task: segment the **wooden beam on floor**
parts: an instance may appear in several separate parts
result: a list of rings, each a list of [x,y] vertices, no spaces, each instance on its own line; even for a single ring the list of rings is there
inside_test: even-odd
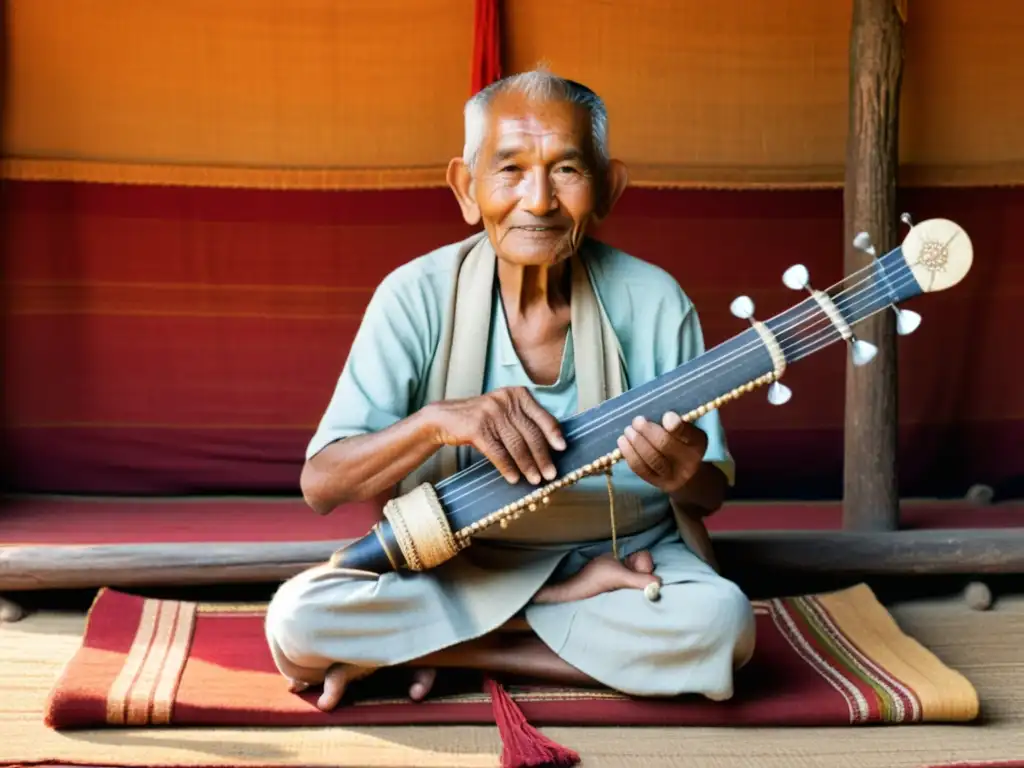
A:
[[[797,572],[825,576],[847,576],[985,574],[1024,573],[1024,528],[1007,529],[961,529],[881,532],[863,531],[785,531],[725,532],[713,535],[715,550],[724,572]],[[51,589],[110,587],[155,587],[280,582],[310,566],[324,562],[345,541],[331,542],[146,544],[74,547],[60,546],[31,546],[0,548],[0,591],[12,592]]]
[[[898,245],[897,187],[899,104],[903,57],[903,23],[894,0],[854,0],[849,42],[849,109],[844,197],[845,274],[850,274],[869,264],[873,257],[852,246],[856,234],[866,231],[879,257]],[[883,311],[857,325],[856,336],[875,345],[879,352],[869,364],[859,367],[847,362],[845,414],[844,479],[844,527],[848,530],[893,530],[898,527],[897,408],[897,362],[894,315]]]

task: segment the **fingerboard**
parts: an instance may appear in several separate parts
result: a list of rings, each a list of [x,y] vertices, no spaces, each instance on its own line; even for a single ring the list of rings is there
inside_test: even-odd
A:
[[[763,337],[753,328],[749,328],[670,372],[561,422],[568,449],[552,454],[559,477],[564,477],[614,452],[618,438],[637,415],[659,423],[666,411],[689,414],[772,374],[776,367]],[[764,323],[785,357],[788,365],[849,336],[856,323],[883,309],[920,293],[920,288],[898,248],[825,291],[817,298],[810,296]],[[461,530],[539,490],[523,478],[513,484],[506,481],[490,462],[484,459],[435,485],[453,530]]]

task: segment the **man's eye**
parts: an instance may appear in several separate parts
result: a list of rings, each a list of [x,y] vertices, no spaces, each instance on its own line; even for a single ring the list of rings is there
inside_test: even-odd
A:
[[[569,174],[577,173],[577,169],[571,166],[563,166],[558,168],[558,173],[571,173]]]
[[[501,172],[506,173],[511,173],[516,172],[520,170],[518,166],[512,165],[507,165],[501,168]]]

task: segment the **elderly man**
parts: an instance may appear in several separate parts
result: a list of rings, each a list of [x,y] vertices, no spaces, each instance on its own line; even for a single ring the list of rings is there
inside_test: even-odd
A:
[[[626,167],[608,156],[606,111],[601,100],[587,88],[539,70],[505,78],[472,97],[465,109],[465,153],[450,162],[447,179],[466,221],[483,232],[413,260],[384,278],[368,308],[319,429],[311,440],[301,481],[305,499],[318,513],[401,489],[440,452],[457,450],[462,464],[485,455],[510,480],[538,484],[554,478],[553,452],[565,449],[559,421],[681,365],[704,350],[697,314],[678,284],[663,270],[587,237],[589,227],[607,216],[627,185]],[[733,673],[753,652],[754,624],[750,603],[738,588],[716,572],[701,517],[717,510],[734,473],[718,416],[713,410],[693,426],[668,412],[660,424],[637,419],[617,441],[624,458],[613,471],[614,497],[598,475],[553,495],[550,507],[485,536],[443,566],[417,573],[389,573],[371,579],[324,564],[283,584],[268,608],[266,630],[276,664],[296,689],[323,684],[318,706],[328,711],[338,705],[349,683],[387,665],[411,668],[411,698],[427,696],[438,667],[476,668],[580,685],[600,685],[638,696],[704,695],[717,701],[732,696]],[[528,632],[500,632],[513,618],[526,623]],[[660,584],[660,600],[645,600],[644,587]]]

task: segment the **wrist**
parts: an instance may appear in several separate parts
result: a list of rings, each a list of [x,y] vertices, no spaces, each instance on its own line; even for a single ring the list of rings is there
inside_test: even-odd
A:
[[[697,469],[679,489],[669,494],[670,500],[680,507],[692,511],[699,511],[700,515],[705,516],[713,513],[719,509],[724,500],[727,483],[724,473],[712,463],[706,462],[701,462]]]
[[[436,403],[431,403],[426,405],[413,415],[410,419],[417,441],[428,443],[436,448],[442,447],[445,443],[443,436],[443,430],[440,425],[440,406]]]

